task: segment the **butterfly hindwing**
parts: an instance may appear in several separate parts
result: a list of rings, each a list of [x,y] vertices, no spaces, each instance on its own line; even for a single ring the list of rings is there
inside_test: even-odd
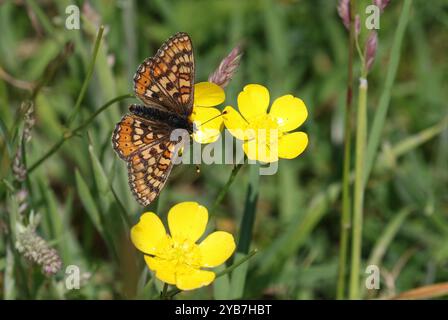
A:
[[[175,142],[169,140],[169,137],[164,137],[160,142],[144,147],[132,155],[129,159],[128,163],[129,185],[136,199],[144,206],[150,204],[158,195],[163,187],[172,168],[174,158],[177,154],[177,147]]]
[[[179,114],[188,116],[192,111],[194,83],[194,60],[192,44],[189,36],[185,33],[177,33],[165,42],[153,58],[147,58],[139,67],[134,77],[134,90],[137,96],[147,105],[154,105],[155,107]]]
[[[118,155],[124,160],[128,159],[130,155],[136,152],[140,149],[157,141],[168,134],[169,134],[169,130],[162,125],[158,125],[157,123],[152,123],[148,119],[139,118],[131,114],[128,114],[123,117],[119,123],[117,123],[112,137],[113,146]]]

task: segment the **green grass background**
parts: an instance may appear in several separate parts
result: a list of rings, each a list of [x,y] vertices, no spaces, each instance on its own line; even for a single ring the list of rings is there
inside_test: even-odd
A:
[[[280,161],[277,175],[260,177],[256,216],[250,247],[259,251],[245,266],[249,270],[242,293],[232,296],[235,283],[224,276],[208,287],[180,294],[179,298],[227,298],[334,299],[336,291],[340,228],[344,109],[347,72],[347,34],[337,14],[337,1],[274,0],[124,1],[90,1],[94,14],[83,13],[83,1],[0,1],[0,66],[3,71],[0,81],[0,259],[0,298],[59,299],[128,299],[157,297],[162,284],[153,280],[129,240],[129,228],[145,210],[135,203],[127,184],[126,166],[113,152],[110,140],[114,126],[133,99],[122,101],[109,107],[28,176],[29,207],[43,216],[38,232],[58,250],[63,261],[63,270],[52,278],[45,278],[38,269],[17,256],[8,258],[7,249],[11,238],[6,222],[17,206],[11,169],[23,116],[20,105],[31,96],[26,87],[48,79],[34,99],[36,123],[25,153],[28,166],[36,161],[56,143],[64,133],[88,70],[99,22],[106,27],[94,68],[93,76],[70,128],[76,127],[110,99],[132,92],[132,77],[139,63],[153,54],[166,39],[177,31],[189,32],[193,40],[197,70],[196,81],[205,81],[226,54],[238,43],[244,44],[244,57],[236,75],[226,90],[226,105],[236,106],[237,95],[247,83],[259,83],[268,87],[273,98],[290,93],[302,98],[308,107],[309,117],[303,128],[311,141],[305,153],[297,159]],[[363,298],[389,296],[421,286],[448,281],[448,131],[445,126],[447,117],[448,43],[448,14],[446,2],[414,0],[402,47],[399,65],[373,171],[366,186],[362,251],[362,268],[373,262],[381,267],[381,290],[363,292]],[[231,173],[232,165],[202,165],[200,175],[192,164],[175,167],[157,203],[157,214],[165,216],[171,206],[180,201],[197,201],[210,208]],[[368,119],[369,130],[381,95],[390,59],[390,50],[403,2],[393,1],[382,16],[377,57],[369,78]],[[243,213],[250,168],[246,165],[239,173],[224,200],[212,214],[215,227],[234,233],[237,239]],[[91,274],[79,290],[67,291],[64,286],[64,267],[71,264],[78,265],[83,273]],[[65,8],[75,2],[81,9],[81,30],[65,30]],[[73,51],[51,72],[56,57],[62,55],[67,42],[73,44]],[[371,1],[357,1],[361,17],[366,18],[363,9]],[[359,63],[354,63],[355,88],[359,75]],[[8,263],[14,263],[12,276],[6,272]],[[365,39],[367,32],[363,27],[361,38]],[[16,81],[5,79],[4,72]]]

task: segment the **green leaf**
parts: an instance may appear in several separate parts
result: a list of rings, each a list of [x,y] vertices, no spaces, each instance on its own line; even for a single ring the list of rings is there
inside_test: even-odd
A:
[[[95,183],[98,189],[98,193],[100,194],[102,198],[110,193],[109,181],[98,158],[97,157],[94,152],[93,146],[89,145],[89,152],[92,164],[93,171]]]
[[[401,56],[401,48],[404,36],[409,19],[412,5],[412,0],[405,0],[395,33],[394,39],[391,51],[391,58],[389,66],[386,72],[386,76],[384,88],[380,98],[379,104],[376,110],[372,127],[369,133],[366,155],[366,164],[364,174],[364,184],[366,184],[369,178],[377,153],[383,128],[385,124],[387,112],[388,111],[392,90]]]
[[[77,169],[75,172],[75,177],[77,189],[82,203],[88,214],[93,224],[99,233],[104,236],[104,231],[102,227],[101,221],[100,214],[96,205],[93,197],[89,189],[87,184]]]
[[[230,281],[229,276],[230,275],[226,274],[221,277],[216,279],[213,284],[213,294],[215,299],[220,300],[228,300],[230,297]],[[225,270],[225,264],[223,264],[215,269],[216,272],[221,272]]]
[[[247,189],[244,212],[241,224],[238,243],[235,256],[235,260],[246,257],[249,252],[255,218],[259,189],[260,167],[257,163],[250,166],[249,173],[249,181]],[[231,298],[238,299],[242,297],[243,295],[246,277],[248,268],[248,264],[245,264],[231,273]]]

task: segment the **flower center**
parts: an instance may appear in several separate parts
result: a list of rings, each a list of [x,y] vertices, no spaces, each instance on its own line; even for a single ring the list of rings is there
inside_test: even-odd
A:
[[[177,266],[187,265],[189,266],[199,268],[200,264],[201,257],[198,245],[188,239],[182,240],[175,239],[168,237],[169,246],[168,246],[159,257],[167,261],[171,264]]]
[[[254,134],[255,134],[254,138],[258,140],[258,143],[265,144],[271,144],[277,142],[281,134],[278,124],[273,117],[268,114],[264,115],[260,115],[250,120],[249,128],[255,131]]]

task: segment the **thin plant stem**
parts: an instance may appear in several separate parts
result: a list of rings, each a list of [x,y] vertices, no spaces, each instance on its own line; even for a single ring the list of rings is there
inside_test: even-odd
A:
[[[360,299],[360,280],[361,258],[364,194],[364,190],[371,171],[373,166],[373,162],[376,155],[390,100],[391,92],[400,59],[401,44],[409,17],[412,0],[405,0],[392,46],[391,61],[386,76],[386,81],[385,88],[380,98],[379,106],[375,114],[375,116],[367,145],[367,95],[368,85],[366,77],[367,71],[364,63],[359,88],[357,119],[355,167],[354,199],[353,212],[352,254],[349,294],[349,299]]]
[[[243,258],[242,258],[237,262],[233,264],[233,265],[218,273],[217,273],[216,277],[218,278],[233,271],[234,270],[247,261],[255,255],[258,251],[259,250],[255,249],[250,252]]]
[[[230,175],[226,183],[220,191],[218,195],[215,200],[211,210],[210,209],[211,215],[215,213],[217,208],[224,198],[230,188],[231,184],[232,184],[243,165],[243,163],[234,166]]]
[[[29,174],[52,155],[59,149],[68,138],[64,136],[60,138],[57,143],[52,146],[47,152],[47,153],[29,167],[27,171],[28,171],[28,175]]]
[[[166,300],[169,299],[168,292],[168,286],[170,286],[166,283],[164,283],[162,292],[160,296],[161,301],[162,300]]]
[[[33,171],[46,160],[59,150],[59,149],[65,142],[73,137],[78,133],[89,125],[98,115],[104,111],[110,106],[119,101],[130,98],[135,96],[131,94],[125,94],[112,99],[103,105],[86,120],[81,124],[77,127],[75,129],[66,131],[55,145],[48,151],[39,159],[28,168],[28,173],[31,173]]]
[[[349,299],[359,299],[359,284],[360,276],[361,254],[362,235],[363,215],[364,189],[364,181],[365,159],[367,135],[367,101],[368,83],[366,78],[367,72],[366,68],[364,66],[360,80],[358,98],[357,117],[356,140],[355,167],[354,195],[353,216],[352,243],[351,271],[350,278]]]
[[[392,45],[389,66],[387,70],[384,88],[380,97],[379,103],[375,113],[373,123],[369,135],[366,158],[366,166],[364,174],[364,184],[367,184],[378,150],[382,131],[387,113],[391,96],[392,90],[400,60],[400,56],[401,48],[410,14],[412,5],[412,0],[404,0],[403,7],[400,16]]]
[[[354,200],[353,217],[352,244],[352,255],[349,294],[349,299],[360,299],[360,278],[362,237],[363,211],[364,192],[367,181],[370,174],[377,151],[381,134],[390,100],[392,86],[394,81],[400,58],[401,45],[406,27],[409,18],[412,0],[405,0],[398,24],[397,30],[394,37],[391,54],[391,61],[386,76],[385,88],[380,98],[379,106],[376,112],[372,127],[367,145],[367,99],[368,83],[366,77],[367,71],[364,63],[360,81],[359,90],[357,116],[356,148],[355,163]]]
[[[69,127],[71,123],[72,123],[79,111],[89,83],[93,74],[94,69],[97,56],[100,45],[104,30],[104,25],[100,25],[98,33],[95,41],[92,58],[89,65],[86,76],[83,83],[79,94],[72,112],[69,117],[67,122]]]
[[[361,65],[364,65],[365,64],[365,60],[363,52],[360,46],[358,37],[355,37],[355,47],[356,47],[359,58],[361,61]]]
[[[355,0],[350,0],[350,19],[349,38],[348,61],[348,73],[346,99],[344,126],[344,158],[343,162],[342,193],[342,207],[340,227],[340,237],[339,252],[338,271],[337,290],[336,295],[337,299],[343,299],[345,294],[345,281],[347,258],[349,236],[349,232],[351,225],[351,207],[350,184],[351,152],[352,111],[353,85],[353,61],[355,41],[355,27],[354,22]]]

